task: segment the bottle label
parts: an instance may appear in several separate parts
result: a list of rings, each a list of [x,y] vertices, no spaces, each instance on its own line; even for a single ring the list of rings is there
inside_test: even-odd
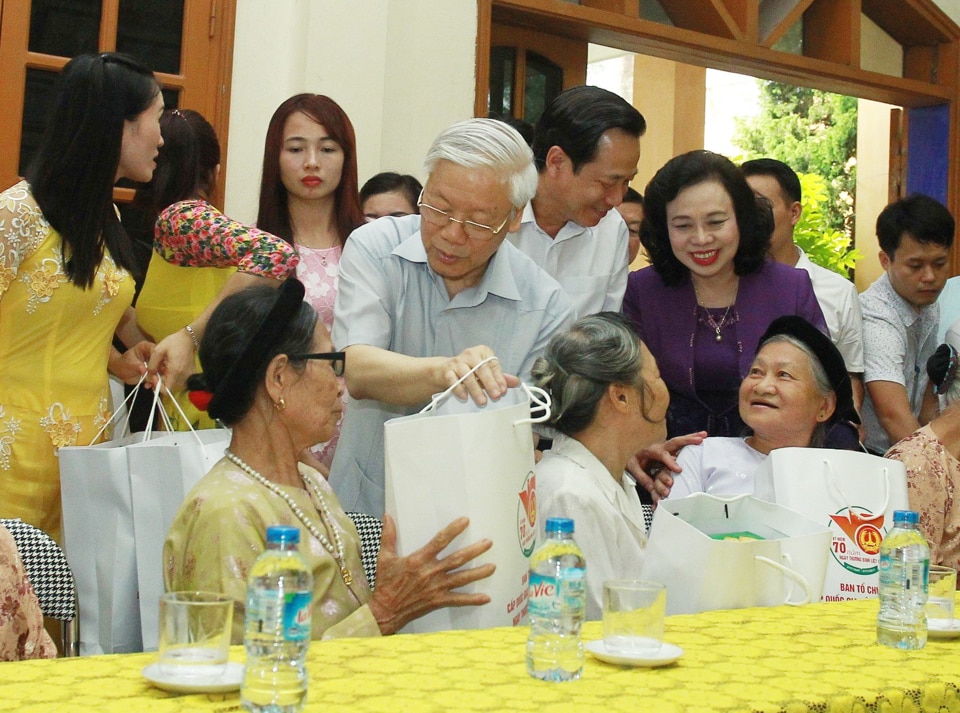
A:
[[[288,593],[284,595],[283,614],[283,635],[285,640],[292,641],[302,641],[310,638],[311,632],[311,616],[312,592],[308,591]]]
[[[528,611],[531,617],[553,618],[560,617],[563,613],[582,611],[585,604],[585,571],[580,568],[571,567],[562,569],[558,578],[533,572],[530,573]]]

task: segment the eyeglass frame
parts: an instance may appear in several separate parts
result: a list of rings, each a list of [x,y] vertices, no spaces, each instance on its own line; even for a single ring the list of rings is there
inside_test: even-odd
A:
[[[287,354],[289,361],[322,360],[329,361],[336,377],[342,377],[345,370],[346,353],[342,351],[337,352],[319,353],[291,354]]]
[[[509,221],[514,217],[515,209],[511,208],[511,211],[501,224],[497,228],[468,220],[462,220],[454,218],[452,213],[437,208],[431,205],[424,203],[422,199],[424,191],[422,190],[417,200],[417,204],[418,209],[426,208],[446,218],[448,223],[441,226],[435,223],[430,223],[438,227],[444,227],[451,222],[458,224],[466,231],[466,226],[470,226],[491,232],[489,237],[478,237],[468,234],[468,237],[476,240],[487,241],[491,240],[499,234],[506,226]],[[421,217],[424,215],[421,209]]]

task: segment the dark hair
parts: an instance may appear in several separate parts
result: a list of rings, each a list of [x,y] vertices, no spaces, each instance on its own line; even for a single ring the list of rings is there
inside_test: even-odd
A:
[[[188,389],[210,391],[215,395],[208,408],[210,415],[229,426],[241,420],[252,406],[257,390],[264,381],[266,370],[273,358],[280,354],[301,354],[310,351],[318,313],[302,298],[303,288],[299,287],[299,299],[294,291],[287,289],[296,280],[288,280],[278,289],[267,286],[252,286],[229,296],[220,303],[211,315],[198,351],[202,372],[188,377]],[[277,305],[282,301],[292,302],[289,313],[279,320],[275,319]],[[305,368],[305,363],[290,362],[299,372]],[[220,388],[229,380],[229,389]],[[238,365],[243,372],[238,379]],[[242,363],[251,358],[255,363]],[[260,353],[251,357],[252,350]]]
[[[164,143],[159,152],[156,169],[150,182],[138,190],[134,202],[135,209],[142,212],[151,229],[159,213],[166,207],[183,200],[209,194],[212,189],[216,166],[220,163],[220,146],[214,129],[204,117],[196,111],[175,109],[166,111],[161,118],[160,125]]]
[[[301,112],[323,126],[331,138],[339,144],[344,153],[344,159],[340,182],[334,194],[335,216],[339,237],[342,245],[353,230],[366,223],[359,202],[355,131],[348,116],[335,101],[324,95],[303,93],[294,96],[282,103],[272,115],[266,135],[257,221],[258,228],[282,237],[289,243],[294,243],[290,221],[287,192],[280,178],[279,158],[282,149],[284,129],[288,118],[295,113]]]
[[[902,240],[905,233],[920,243],[933,243],[950,249],[954,239],[955,221],[948,209],[935,199],[922,194],[912,194],[885,207],[878,217],[876,231],[880,248],[892,259]]]
[[[362,187],[359,194],[361,207],[370,196],[393,192],[401,192],[413,208],[415,213],[419,213],[417,202],[423,187],[421,183],[413,176],[391,172],[381,172],[368,179]]]
[[[551,394],[553,410],[549,423],[562,433],[571,435],[583,430],[593,422],[600,402],[610,385],[615,384],[638,386],[641,396],[641,407],[646,418],[644,399],[648,387],[641,381],[640,372],[643,365],[642,343],[631,321],[620,313],[602,312],[579,319],[569,330],[555,334],[541,357],[537,358],[531,370],[534,383]]]
[[[742,276],[758,271],[765,260],[774,224],[772,212],[769,202],[755,194],[738,168],[727,157],[705,150],[695,150],[678,156],[668,161],[654,176],[645,189],[644,216],[640,231],[640,238],[654,268],[667,285],[678,285],[690,272],[674,254],[670,242],[665,208],[683,189],[708,181],[718,181],[729,195],[733,204],[739,232],[739,245],[734,260],[735,273]]]
[[[37,152],[25,174],[34,197],[45,218],[59,234],[64,246],[64,269],[70,282],[81,288],[91,287],[106,249],[120,267],[136,272],[132,247],[115,213],[112,193],[120,160],[125,121],[133,121],[150,106],[160,92],[160,87],[152,72],[130,56],[114,53],[103,53],[99,55],[80,55],[68,62],[60,77],[56,103]]]
[[[792,202],[802,202],[801,184],[798,175],[789,165],[776,159],[768,158],[761,158],[743,162],[740,168],[745,177],[756,176],[768,176],[773,178],[777,181],[784,196]]]
[[[572,161],[574,173],[596,157],[602,135],[610,129],[620,129],[638,138],[646,131],[646,122],[638,110],[616,94],[594,86],[580,86],[561,92],[548,106],[536,124],[532,147],[536,166],[540,172],[544,169],[548,151],[553,146],[559,146]]]
[[[535,129],[533,124],[523,119],[519,119],[512,116],[492,113],[488,114],[488,118],[496,119],[505,123],[515,129],[522,137],[527,144],[532,148],[534,137],[534,133]]]
[[[643,195],[631,187],[628,186],[623,197],[623,203],[634,203],[643,206],[644,204],[644,200]]]

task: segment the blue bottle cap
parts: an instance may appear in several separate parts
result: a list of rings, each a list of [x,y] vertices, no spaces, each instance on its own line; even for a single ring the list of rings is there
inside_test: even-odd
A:
[[[894,524],[903,522],[911,524],[917,524],[919,521],[919,516],[918,512],[909,510],[895,510],[893,516]]]
[[[300,540],[300,531],[297,527],[282,525],[268,526],[266,534],[267,543],[294,544],[298,544]]]
[[[546,533],[574,533],[574,520],[569,518],[547,518],[545,527]]]

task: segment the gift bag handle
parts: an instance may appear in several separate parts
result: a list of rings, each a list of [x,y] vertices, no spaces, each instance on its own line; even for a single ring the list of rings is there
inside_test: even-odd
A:
[[[847,507],[848,511],[852,511],[851,501],[844,493],[834,471],[830,460],[825,458],[823,461],[827,475],[827,483],[835,492],[839,497],[842,503]],[[888,473],[888,467],[882,469],[883,474],[884,494],[883,502],[880,508],[871,516],[859,516],[862,521],[869,522],[883,517],[889,505],[890,493],[890,489]]]
[[[755,555],[756,561],[767,565],[777,570],[791,581],[791,587],[784,599],[784,604],[792,606],[801,606],[810,602],[811,597],[810,584],[804,576],[795,570],[788,566],[761,555]],[[793,583],[798,584],[803,591],[803,599],[800,601],[791,601],[790,598],[793,592]],[[789,563],[789,556],[784,553],[784,557]]]
[[[499,359],[495,354],[480,361],[466,373],[459,378],[444,391],[438,394],[434,394],[429,402],[419,413],[423,414],[436,408],[452,394],[454,390],[477,371],[481,367],[490,362]]]
[[[135,386],[118,407],[114,409],[111,415],[91,440],[88,445],[94,445],[107,429],[117,418],[124,406],[128,406],[123,428],[120,435],[125,435],[129,433],[129,428],[130,420],[132,415],[129,406],[138,394],[147,375],[144,372]],[[153,405],[149,419],[147,429],[144,433],[144,441],[148,440],[151,436],[153,418],[154,412],[159,402],[159,376],[158,378],[158,384],[154,391]],[[169,420],[164,410],[161,414],[165,424],[169,424]],[[159,405],[162,411],[162,404]]]
[[[525,419],[520,419],[514,422],[514,426],[525,423],[540,423],[549,419],[551,414],[551,398],[546,391],[538,387],[520,383],[532,405],[531,414],[537,414]],[[495,354],[482,360],[457,380],[443,392],[432,396],[430,402],[418,413],[423,414],[435,409],[453,393],[454,389],[460,385],[482,366],[494,360],[499,360]]]
[[[521,383],[520,385],[526,393],[531,405],[531,417],[527,418],[519,419],[513,422],[514,426],[527,423],[541,423],[546,421],[550,418],[551,414],[552,401],[550,395],[542,388]]]

